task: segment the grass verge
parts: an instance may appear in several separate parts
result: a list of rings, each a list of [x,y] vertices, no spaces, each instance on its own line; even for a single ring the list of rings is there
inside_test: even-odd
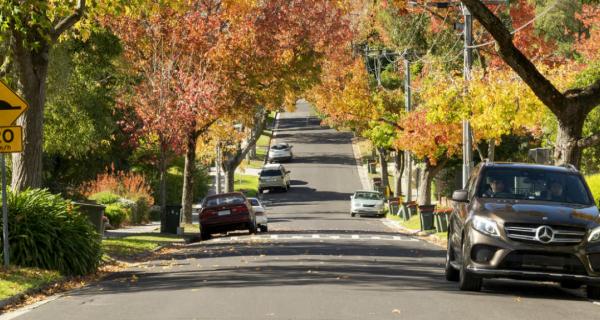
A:
[[[7,269],[0,269],[0,301],[20,294],[25,293],[29,290],[46,286],[52,283],[59,281],[64,278],[56,271],[51,271],[34,268],[27,268],[11,267]]]
[[[235,174],[235,191],[239,191],[243,192],[247,195],[245,196],[254,197],[257,195],[258,185],[258,177],[253,175]]]
[[[408,229],[416,230],[420,230],[420,220],[418,215],[415,215],[411,217],[408,221],[405,221],[401,216],[397,215],[387,214],[387,218],[391,220],[397,221],[404,227]]]
[[[114,259],[125,259],[140,255],[149,253],[161,246],[174,243],[183,243],[183,239],[180,237],[172,235],[154,234],[146,234],[144,235],[127,236],[122,238],[106,239],[102,241],[102,245],[103,253],[107,256]]]

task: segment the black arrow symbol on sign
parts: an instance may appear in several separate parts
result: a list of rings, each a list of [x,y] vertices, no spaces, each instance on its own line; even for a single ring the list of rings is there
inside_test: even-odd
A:
[[[21,108],[17,106],[12,106],[7,102],[3,100],[0,100],[0,110],[20,110]]]

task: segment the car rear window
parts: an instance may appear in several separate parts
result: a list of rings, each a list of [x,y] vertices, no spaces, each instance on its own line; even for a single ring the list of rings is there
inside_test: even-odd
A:
[[[260,174],[260,176],[266,177],[270,177],[281,176],[282,174],[280,170],[262,170]]]
[[[204,203],[204,207],[209,207],[222,205],[237,204],[242,204],[245,202],[245,198],[241,196],[237,195],[226,195],[228,196],[224,196],[212,197],[207,199],[205,205]]]
[[[484,173],[484,177],[479,183],[477,195],[484,198],[519,199],[569,203],[588,205],[592,205],[593,203],[585,183],[580,175],[562,172],[535,169],[489,168]]]

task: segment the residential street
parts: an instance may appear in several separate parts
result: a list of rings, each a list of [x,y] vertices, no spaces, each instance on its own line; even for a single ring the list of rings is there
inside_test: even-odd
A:
[[[264,193],[263,199],[271,203],[268,207],[270,232],[252,237],[244,233],[216,237],[211,240],[190,245],[165,260],[153,261],[111,277],[103,282],[72,292],[21,315],[15,319],[84,319],[88,320],[125,319],[469,319],[598,319],[600,306],[584,298],[580,290],[566,291],[554,284],[521,282],[506,280],[486,281],[482,293],[460,292],[456,283],[445,281],[443,270],[445,250],[421,240],[404,235],[384,224],[383,219],[349,217],[349,197],[354,190],[362,189],[351,144],[352,134],[321,127],[317,118],[310,115],[309,107],[302,104],[296,112],[281,114],[276,140],[293,144],[294,160],[285,166],[291,171],[292,187],[289,192]],[[7,313],[0,320],[15,316]]]

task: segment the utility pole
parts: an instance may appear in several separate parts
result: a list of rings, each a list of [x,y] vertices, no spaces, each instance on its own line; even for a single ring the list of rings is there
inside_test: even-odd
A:
[[[472,24],[473,26],[472,16],[467,7],[461,3],[461,7],[464,19],[464,24],[463,28],[464,32],[463,39],[464,37],[464,67],[463,74],[467,85],[465,90],[468,90],[468,84],[471,79],[472,57],[472,46],[473,42],[472,37]],[[466,188],[470,173],[473,166],[472,145],[472,135],[470,123],[468,119],[463,119],[463,155],[462,178],[462,187]]]
[[[472,31],[473,22],[471,13],[468,10],[460,1],[436,2],[426,2],[423,4],[413,0],[409,0],[408,3],[411,6],[419,6],[425,8],[429,6],[441,9],[446,9],[451,7],[460,5],[464,19],[464,24],[462,25],[464,42],[464,65],[463,69],[464,77],[468,87],[468,83],[471,79],[472,57],[473,42]],[[463,134],[462,138],[463,142],[463,154],[462,177],[462,185],[464,189],[467,184],[473,164],[472,145],[472,129],[468,119],[463,119]],[[485,4],[499,5],[504,4],[509,5],[509,0],[481,0]]]
[[[406,112],[408,113],[412,110],[411,103],[411,79],[410,68],[411,64],[408,55],[408,49],[403,54],[404,61],[405,77],[405,104]],[[407,179],[406,186],[406,198],[405,202],[409,202],[412,201],[412,190],[411,186],[412,174],[412,157],[410,151],[406,150],[405,152],[406,174]]]

